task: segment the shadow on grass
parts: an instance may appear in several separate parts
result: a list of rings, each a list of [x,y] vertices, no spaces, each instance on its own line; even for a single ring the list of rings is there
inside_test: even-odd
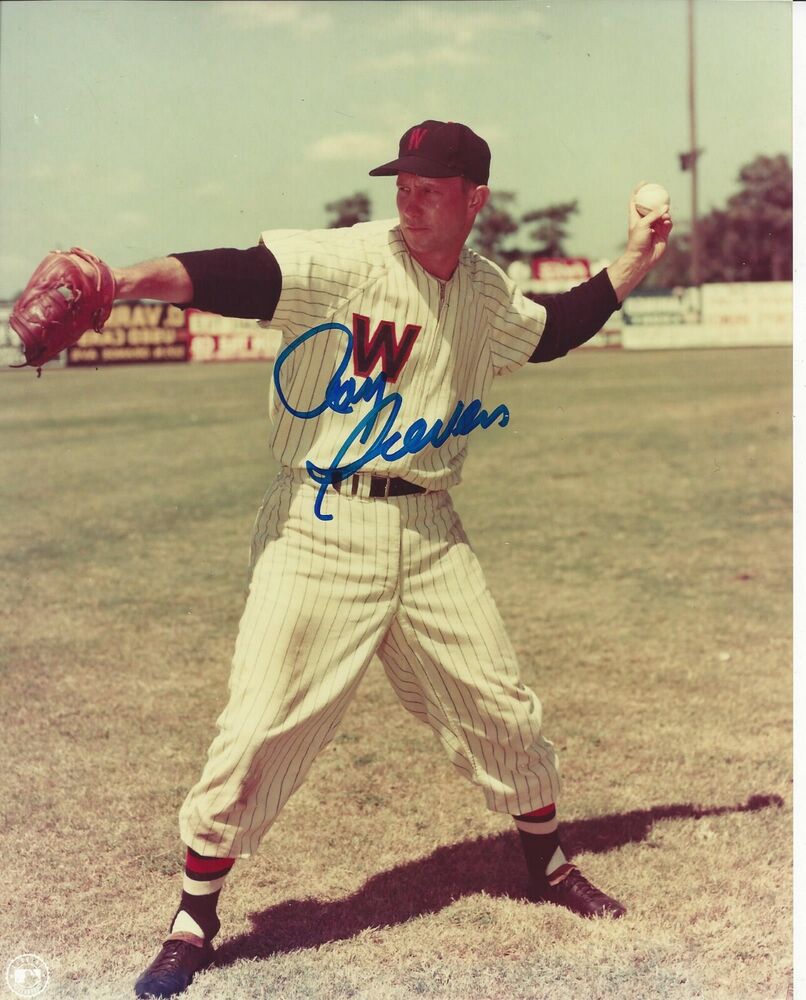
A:
[[[328,942],[350,938],[369,928],[400,924],[412,918],[441,910],[462,896],[484,892],[491,896],[525,897],[525,869],[517,837],[515,830],[439,848],[427,857],[401,865],[371,877],[357,892],[343,899],[322,901],[312,898],[289,900],[251,916],[254,930],[223,942],[217,953],[217,966],[224,966],[243,958],[260,958],[297,949],[318,947]],[[781,807],[784,801],[778,795],[754,795],[745,803],[732,806],[698,807],[689,804],[669,805],[564,823],[561,828],[563,845],[569,857],[582,852],[602,853],[646,838],[657,820],[692,819]]]

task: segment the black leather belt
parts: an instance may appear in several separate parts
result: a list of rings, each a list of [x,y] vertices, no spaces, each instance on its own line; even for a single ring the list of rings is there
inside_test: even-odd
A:
[[[337,492],[350,496],[365,495],[363,490],[359,490],[363,481],[369,480],[369,498],[385,498],[426,493],[426,488],[409,482],[402,478],[373,475],[369,476],[356,474],[345,480],[334,480],[333,487]]]

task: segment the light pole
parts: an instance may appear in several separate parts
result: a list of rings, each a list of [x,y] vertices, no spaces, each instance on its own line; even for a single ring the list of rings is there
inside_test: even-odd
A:
[[[693,286],[698,287],[700,283],[700,270],[698,228],[698,170],[697,163],[699,151],[697,147],[696,130],[695,52],[694,35],[694,0],[688,0],[688,56],[689,100],[690,147],[691,155],[691,238],[690,282]]]
[[[694,26],[694,0],[688,0],[688,95],[690,142],[688,151],[680,154],[680,164],[683,171],[691,170],[691,217],[690,240],[690,270],[689,281],[692,286],[699,287],[701,278],[700,269],[700,251],[698,227],[698,157],[703,150],[697,147],[696,126],[696,88]]]

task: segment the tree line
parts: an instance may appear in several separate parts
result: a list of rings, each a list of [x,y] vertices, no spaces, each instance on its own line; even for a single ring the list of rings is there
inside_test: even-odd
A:
[[[724,207],[714,208],[698,219],[701,282],[792,281],[792,248],[793,218],[792,169],[787,155],[770,156],[760,155],[739,170],[737,192],[729,197]],[[566,257],[572,219],[579,214],[578,200],[564,202],[518,213],[516,192],[493,189],[485,207],[479,214],[467,244],[505,269],[514,260],[541,257]],[[667,253],[645,282],[646,287],[669,288],[689,284],[691,252],[691,229],[677,223]],[[373,207],[368,193],[361,191],[326,204],[331,229],[371,220]]]

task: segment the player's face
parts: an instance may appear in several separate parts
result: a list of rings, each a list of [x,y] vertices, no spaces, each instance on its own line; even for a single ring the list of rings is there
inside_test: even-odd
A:
[[[410,250],[417,256],[448,254],[460,251],[469,232],[478,209],[474,207],[473,188],[468,186],[461,177],[439,178],[429,178],[402,172],[397,178],[397,205],[402,233]]]

